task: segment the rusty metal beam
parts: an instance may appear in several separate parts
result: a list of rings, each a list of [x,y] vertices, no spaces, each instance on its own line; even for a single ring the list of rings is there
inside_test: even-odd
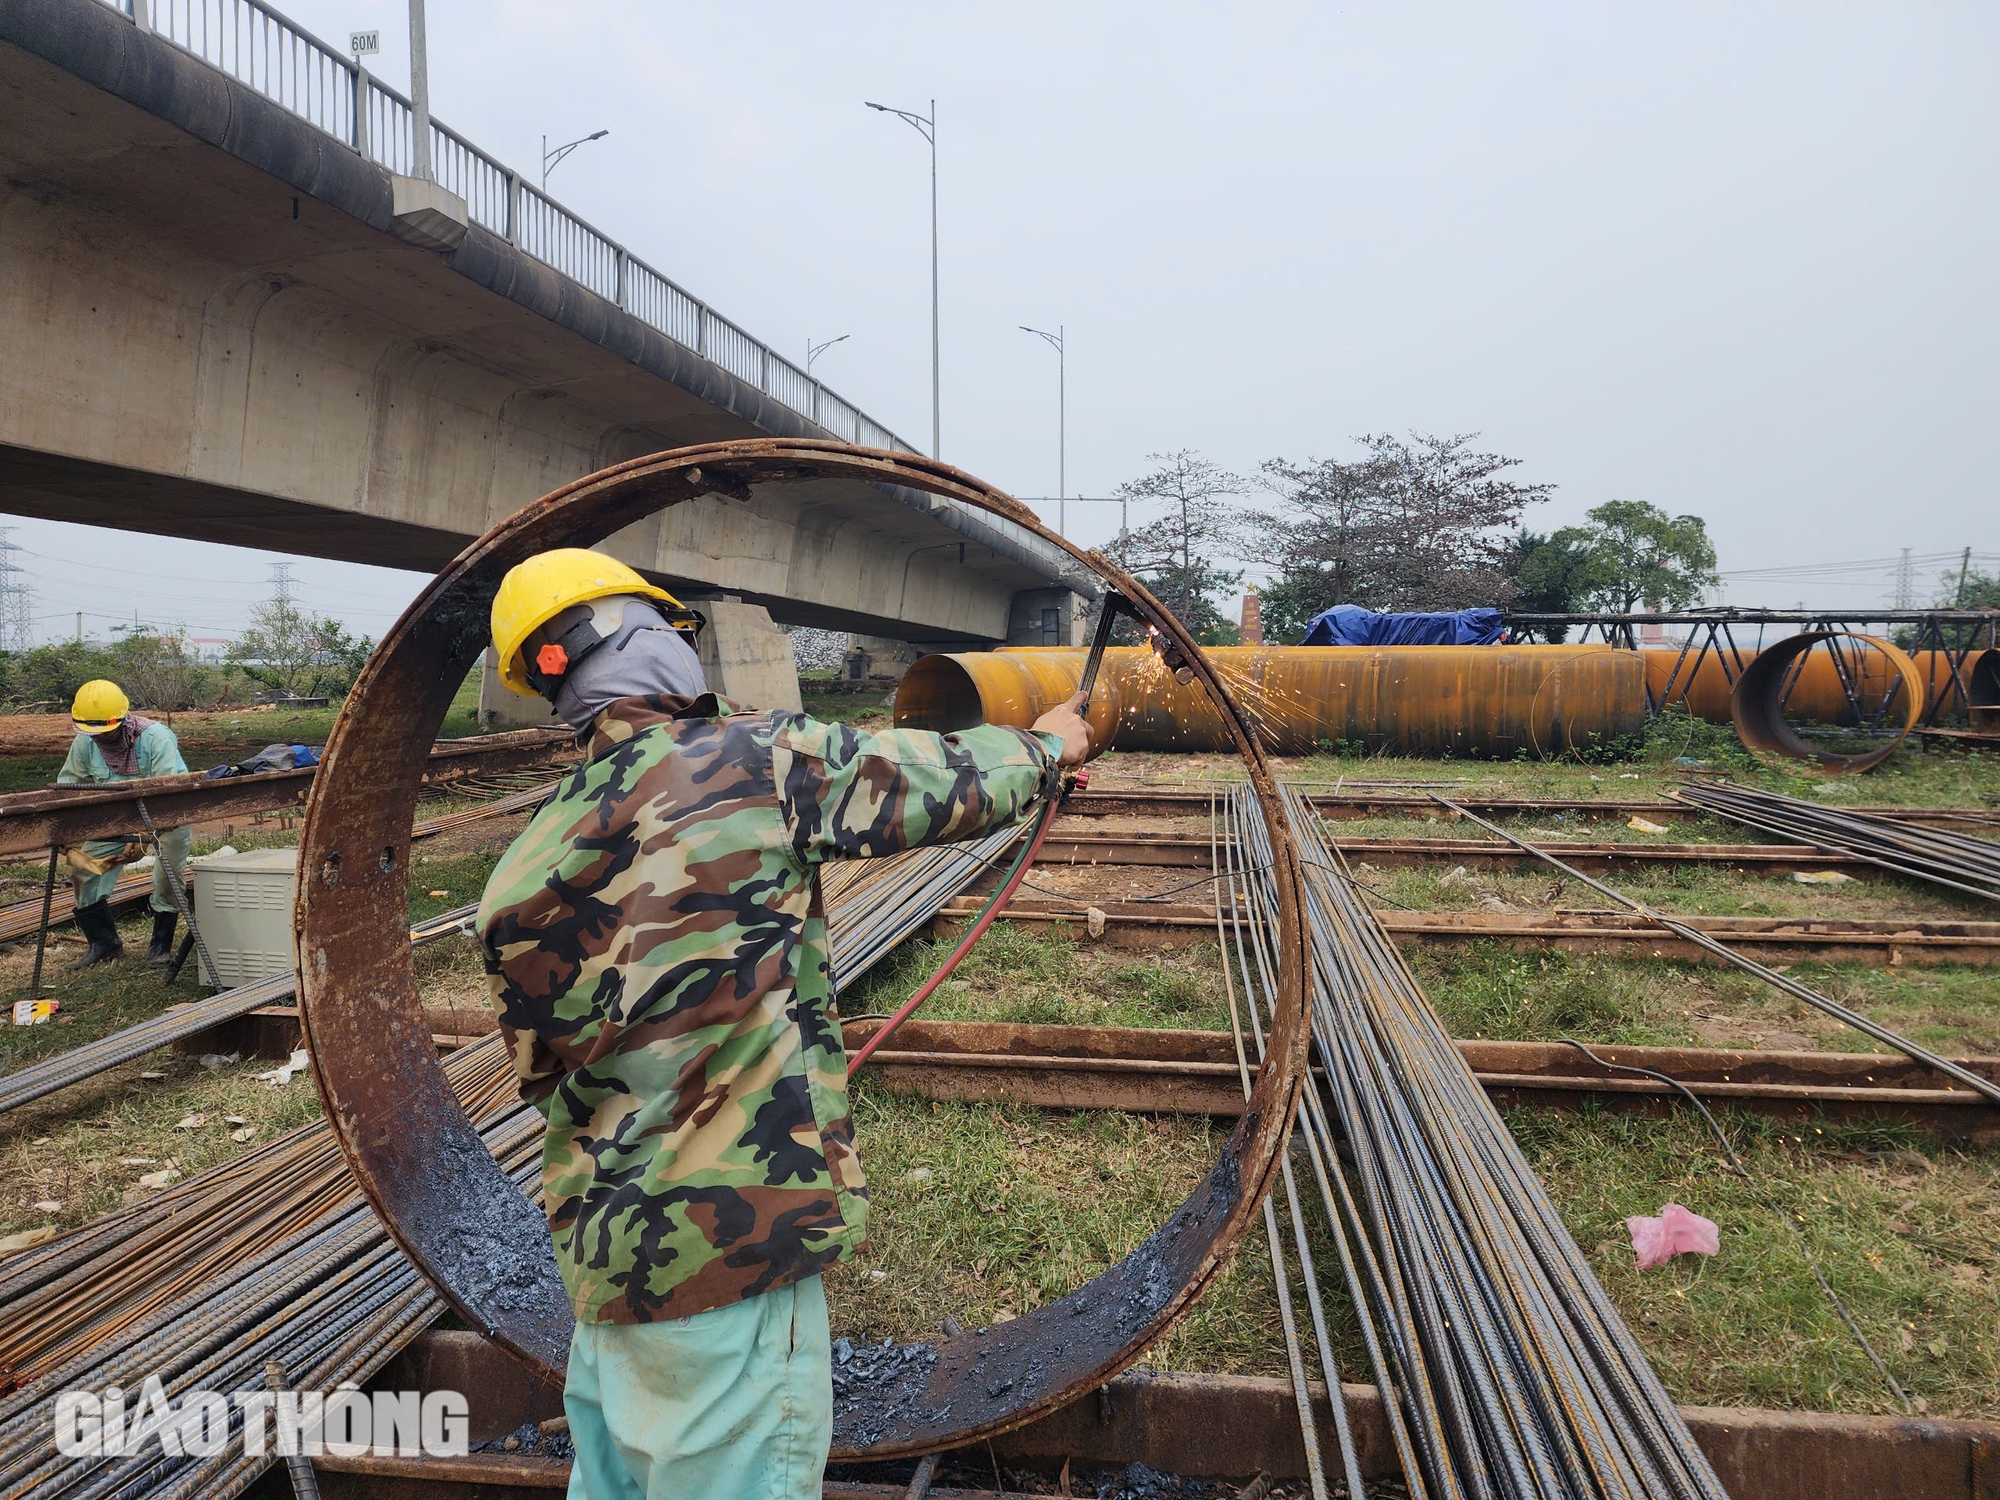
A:
[[[0,857],[129,832],[141,825],[134,803],[142,797],[159,827],[218,820],[304,805],[314,783],[315,768],[208,781],[200,773],[96,785],[0,795]],[[420,783],[432,785],[473,775],[494,774],[535,766],[575,752],[575,738],[566,731],[532,729],[433,744]]]
[[[1263,1377],[1133,1371],[1023,1427],[966,1452],[979,1472],[992,1462],[1053,1476],[1061,1467],[1119,1469],[1134,1463],[1194,1479],[1243,1481],[1261,1471],[1288,1485],[1306,1474],[1305,1454],[1290,1381]],[[2000,1423],[1683,1406],[1682,1416],[1731,1495],[1757,1500],[2000,1500]],[[520,1454],[482,1453],[455,1460],[325,1457],[314,1461],[327,1500],[401,1500],[407,1497],[542,1497],[567,1485],[567,1465]],[[375,1383],[383,1389],[457,1389],[470,1395],[473,1441],[484,1441],[560,1409],[557,1390],[523,1388],[497,1353],[471,1333],[426,1333],[385,1369]],[[1367,1480],[1392,1480],[1399,1473],[1379,1393],[1372,1384],[1339,1387]],[[825,1484],[825,1500],[896,1500],[908,1486],[848,1477]],[[1314,1381],[1307,1389],[1323,1432],[1331,1419],[1327,1386]],[[993,1498],[994,1492],[933,1488],[932,1495]]]
[[[1614,798],[1550,799],[1459,795],[1454,798],[1461,806],[1486,815],[1552,817],[1559,813],[1583,813],[1593,818],[1612,817],[1622,821],[1635,815],[1662,822],[1704,815],[1697,810],[1675,801]],[[1109,785],[1074,795],[1065,806],[1064,818],[1120,816],[1207,817],[1214,793],[1201,789],[1137,788]],[[1427,796],[1398,793],[1335,792],[1306,794],[1306,800],[1328,821],[1404,815],[1446,817]],[[1917,823],[2000,825],[2000,808],[1928,808],[1872,806],[1842,809]],[[1226,795],[1234,784],[1218,783],[1217,790]]]
[[[886,1089],[939,1099],[1014,1102],[1044,1107],[1234,1117],[1243,1107],[1231,1037],[1227,1033],[971,1022],[911,1022],[897,1034],[896,1046],[875,1053],[877,1082]],[[2000,1108],[1900,1055],[1602,1046],[1594,1048],[1606,1061],[1665,1073],[1708,1102],[1791,1121],[1853,1120],[1904,1123],[1956,1137],[2000,1131]],[[1586,1101],[1615,1112],[1672,1114],[1679,1105],[1667,1084],[1608,1072],[1559,1042],[1460,1041],[1456,1044],[1495,1103],[1574,1110]],[[2000,1057],[1959,1060],[1979,1075],[2000,1080]],[[866,1039],[879,1023],[856,1020],[843,1028],[850,1049]]]
[[[1682,917],[1688,927],[1757,953],[1771,962],[1854,962],[1886,967],[1958,964],[1983,967],[2000,964],[2000,922],[1718,917]],[[1390,934],[1446,947],[1486,941],[1519,952],[1563,951],[1626,957],[1661,958],[1719,966],[1726,962],[1667,931],[1633,922],[1627,914],[1611,912],[1512,912],[1382,909],[1376,915]],[[1100,941],[1115,947],[1150,949],[1202,946],[1214,942],[1215,913],[1206,905],[1107,899],[1093,904],[1104,922]],[[999,913],[1002,920],[1088,931],[1092,904],[1085,898],[1018,897]],[[983,903],[962,897],[944,906],[934,925],[940,934],[951,932]]]
[[[1841,854],[1822,853],[1799,845],[1648,844],[1546,841],[1538,846],[1580,869],[1595,873],[1680,865],[1695,865],[1766,874],[1827,870],[1880,872],[1869,862]],[[1037,865],[1122,865],[1209,869],[1211,848],[1207,834],[1166,827],[1099,833],[1071,833],[1059,822],[1045,845]],[[1441,838],[1333,838],[1336,848],[1351,860],[1383,868],[1411,867],[1443,862],[1484,869],[1535,863],[1535,856],[1509,845],[1486,840]]]

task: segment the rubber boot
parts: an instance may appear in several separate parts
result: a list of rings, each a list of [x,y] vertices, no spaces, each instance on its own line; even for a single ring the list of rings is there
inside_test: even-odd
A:
[[[146,956],[147,964],[159,968],[166,968],[171,961],[178,917],[176,911],[160,912],[153,913],[153,929]]]
[[[74,917],[77,927],[89,939],[89,946],[84,956],[66,966],[71,972],[123,957],[123,948],[106,899],[101,899],[94,903],[76,910]]]

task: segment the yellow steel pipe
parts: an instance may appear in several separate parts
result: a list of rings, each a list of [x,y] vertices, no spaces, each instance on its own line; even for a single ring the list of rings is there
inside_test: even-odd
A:
[[[1272,753],[1303,754],[1332,741],[1395,754],[1480,757],[1547,756],[1643,732],[1645,669],[1640,653],[1599,645],[1582,646],[1248,647],[1206,649],[1221,678]],[[1026,728],[1039,714],[1075,693],[1088,653],[1071,648],[1020,648],[989,652],[926,656],[912,666],[899,684],[893,709],[897,726],[948,732],[986,722]],[[1208,751],[1231,748],[1221,717],[1198,686],[1179,684],[1149,648],[1107,650],[1089,715],[1096,736],[1126,750]]]
[[[1729,655],[1727,672],[1713,647],[1696,662],[1698,646],[1689,648],[1683,661],[1679,648],[1646,647],[1639,654],[1645,659],[1648,689],[1654,702],[1682,702],[1694,716],[1714,723],[1731,724],[1733,683],[1759,654],[1751,649]],[[1786,699],[1785,712],[1792,720],[1853,724],[1855,717],[1839,669],[1824,649],[1810,651],[1794,664],[1797,674]],[[1850,672],[1854,674],[1863,707],[1872,715],[1879,710],[1885,696],[1902,682],[1900,671],[1879,650],[1845,648]],[[1929,650],[1908,653],[1924,686],[1926,711],[1939,702],[1946,712],[1966,701],[1953,693],[1953,666],[1949,653]],[[1984,651],[1971,652],[1959,677],[1968,692]]]

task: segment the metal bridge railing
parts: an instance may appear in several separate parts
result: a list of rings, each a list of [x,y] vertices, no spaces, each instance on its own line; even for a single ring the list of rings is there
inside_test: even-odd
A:
[[[843,440],[912,453],[920,451],[834,393],[451,129],[432,120],[430,153],[436,182],[465,200],[472,220]],[[251,89],[390,172],[411,176],[415,166],[414,112],[408,100],[353,60],[258,0],[97,0]],[[1037,552],[1048,550],[1018,527],[999,518],[984,518],[996,529]]]

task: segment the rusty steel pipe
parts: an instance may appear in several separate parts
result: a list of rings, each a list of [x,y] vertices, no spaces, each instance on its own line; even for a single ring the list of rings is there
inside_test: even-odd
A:
[[[1510,757],[1521,751],[1544,756],[1640,733],[1644,726],[1645,668],[1636,653],[1607,646],[1210,647],[1208,657],[1272,754],[1306,754],[1328,741],[1359,741],[1371,750],[1405,754]],[[894,717],[898,726],[947,731],[983,722],[1022,727],[1075,691],[1086,653],[1058,647],[928,656],[913,664],[897,688]],[[1126,750],[1211,751],[1230,747],[1228,726],[1198,686],[1182,685],[1148,647],[1107,650],[1089,718],[1094,732]]]
[[[1278,897],[1279,998],[1268,1067],[1216,1164],[1183,1207],[1126,1259],[1073,1293],[977,1337],[949,1337],[903,1383],[836,1410],[835,1456],[885,1458],[961,1445],[1050,1413],[1135,1362],[1214,1277],[1253,1222],[1277,1166],[1306,1067],[1303,891],[1280,797],[1251,720],[1200,647],[1145,589],[1097,552],[1086,553],[1045,529],[1026,507],[962,471],[931,460],[833,442],[763,439],[696,446],[633,460],[580,479],[526,506],[467,548],[431,582],[375,650],[340,711],[307,809],[296,912],[302,1016],[327,1117],[359,1184],[395,1241],[463,1318],[543,1378],[561,1380],[573,1321],[541,1212],[495,1162],[443,1078],[421,1008],[408,951],[406,903],[410,829],[425,752],[458,683],[486,644],[490,600],[507,569],[548,548],[591,545],[670,506],[711,492],[746,500],[752,487],[827,477],[908,486],[1005,517],[1072,556],[1132,602],[1142,619],[1176,645],[1211,698],[1246,768],[1274,855],[1267,876]]]
[[[1728,647],[1711,647],[1704,653],[1695,645],[1683,655],[1679,648],[1644,648],[1638,653],[1645,662],[1649,695],[1655,703],[1679,703],[1696,717],[1718,724],[1731,724],[1734,682],[1761,653],[1757,650],[1730,651]],[[1963,693],[1975,703],[1982,672],[1989,683],[2000,682],[2000,652],[1976,649],[1967,656],[1962,668],[1955,668],[1950,653],[1933,649],[1907,653],[1923,683],[1924,717],[1950,711]],[[1856,716],[1839,669],[1825,653],[1810,653],[1797,664],[1787,689],[1786,708],[1794,717],[1830,724],[1853,725]],[[1878,712],[1888,692],[1902,684],[1901,674],[1885,658],[1866,653],[1859,656],[1856,691],[1865,712]]]
[[[1731,701],[1732,718],[1739,740],[1752,750],[1812,761],[1844,773],[1862,773],[1886,761],[1919,720],[1925,705],[1924,681],[1908,655],[1886,640],[1853,632],[1820,630],[1803,632],[1761,652],[1738,677]],[[1875,655],[1856,652],[1851,667],[1864,683],[1870,673],[1866,664],[1879,659],[1900,683],[1904,723],[1893,739],[1869,752],[1849,754],[1816,748],[1787,723],[1788,683],[1795,674],[1790,669],[1803,657],[1809,664],[1815,645],[1844,639],[1870,649]],[[1818,658],[1831,669],[1834,664],[1824,655]],[[1888,707],[1886,696],[1878,701]]]

